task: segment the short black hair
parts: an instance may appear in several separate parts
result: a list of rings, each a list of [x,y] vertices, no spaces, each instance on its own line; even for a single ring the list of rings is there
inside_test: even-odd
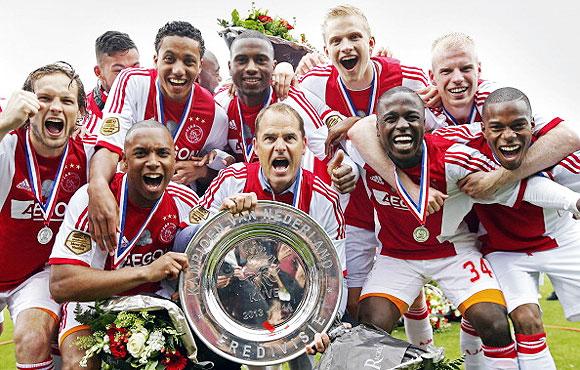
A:
[[[489,105],[497,103],[507,102],[519,100],[523,100],[526,105],[530,117],[532,113],[531,105],[529,100],[527,96],[521,91],[515,88],[511,87],[504,87],[496,90],[489,94],[484,103],[482,112],[484,117],[486,116],[486,112]]]
[[[130,141],[132,137],[134,132],[140,129],[147,128],[154,128],[165,129],[169,134],[169,131],[166,126],[153,119],[148,119],[150,120],[146,120],[138,122],[132,125],[127,132],[125,136],[125,141],[124,145],[126,146],[129,141]]]
[[[159,29],[155,39],[155,51],[159,53],[160,46],[163,39],[168,36],[178,36],[191,38],[199,43],[200,57],[203,57],[205,51],[205,47],[203,38],[200,30],[195,27],[189,23],[184,21],[172,21],[167,23]]]
[[[268,46],[268,48],[271,53],[272,58],[274,58],[274,49],[273,45],[271,41],[267,36],[260,32],[255,30],[245,30],[235,37],[230,46],[230,57],[231,55],[231,51],[235,43],[240,40],[247,39],[258,39],[262,40],[266,42]]]
[[[388,90],[382,94],[379,98],[378,102],[377,107],[380,107],[382,102],[387,99],[393,95],[401,93],[409,94],[414,96],[420,103],[423,108],[424,108],[424,102],[416,92],[409,88],[404,86],[397,86]]]
[[[131,49],[137,49],[135,44],[128,34],[117,31],[107,31],[96,39],[95,44],[95,53],[98,62],[104,54],[111,55],[117,52],[122,52],[127,51]]]
[[[34,70],[28,75],[23,85],[23,90],[33,92],[34,94],[34,85],[40,78],[57,73],[61,73],[67,76],[71,80],[69,86],[74,82],[76,83],[78,92],[77,95],[77,99],[79,110],[83,115],[86,113],[86,96],[83,83],[71,64],[63,61],[57,61],[57,62],[45,65]]]

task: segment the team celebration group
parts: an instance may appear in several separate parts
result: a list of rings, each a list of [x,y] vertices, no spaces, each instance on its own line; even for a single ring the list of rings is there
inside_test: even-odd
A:
[[[539,273],[549,275],[568,321],[580,321],[580,226],[575,218],[580,210],[580,136],[572,122],[534,110],[524,92],[479,78],[481,70],[474,41],[462,32],[443,35],[432,43],[432,65],[428,73],[378,51],[365,15],[358,8],[344,4],[329,10],[322,22],[324,54],[307,54],[296,68],[275,58],[273,46],[269,38],[256,31],[242,31],[231,44],[228,65],[232,83],[220,85],[219,62],[205,47],[201,32],[187,21],[170,21],[157,31],[153,69],[141,68],[138,49],[127,34],[107,30],[95,43],[97,87],[87,92],[73,67],[63,61],[43,66],[28,74],[22,89],[13,93],[0,112],[0,309],[8,308],[14,324],[15,355],[18,369],[55,369],[53,354],[61,357],[63,369],[79,369],[84,352],[74,344],[77,337],[88,334],[89,329],[75,320],[74,307],[114,296],[155,293],[171,298],[170,281],[189,265],[178,235],[190,229],[201,206],[213,213],[226,209],[235,214],[253,210],[258,200],[274,200],[299,208],[316,220],[332,240],[342,264],[346,289],[338,313],[391,332],[402,315],[408,341],[424,349],[433,345],[433,336],[422,285],[434,279],[462,316],[460,342],[467,369],[556,369],[546,339],[538,299]],[[312,369],[312,354],[324,351],[330,343],[326,333],[317,333],[306,354],[290,362],[290,369]],[[239,365],[200,349],[199,360],[212,359],[219,369],[239,369]],[[87,368],[101,368],[93,359]]]

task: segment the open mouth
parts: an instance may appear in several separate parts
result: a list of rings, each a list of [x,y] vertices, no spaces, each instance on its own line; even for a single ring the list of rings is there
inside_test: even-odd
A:
[[[447,90],[452,94],[461,94],[465,93],[468,89],[468,87],[457,87]]]
[[[161,174],[145,174],[147,175],[143,175],[143,180],[148,191],[157,191],[160,187],[162,183],[164,176]]]
[[[392,140],[393,146],[398,150],[406,150],[411,149],[414,143],[414,139],[413,136],[406,134],[402,135],[395,136]]]
[[[255,77],[246,77],[242,79],[245,84],[254,85],[258,84],[261,82],[261,78]]]
[[[54,118],[50,118],[45,121],[44,125],[46,129],[47,132],[52,136],[56,136],[60,135],[64,128],[64,121],[60,119]]]
[[[288,159],[282,158],[278,158],[280,159],[274,159],[272,162],[272,167],[276,173],[285,173],[288,169],[290,163]]]
[[[349,71],[355,68],[355,67],[358,62],[359,58],[356,56],[348,56],[346,57],[345,57],[340,60],[340,64],[347,70]]]
[[[177,87],[182,87],[186,85],[187,81],[187,79],[169,78],[168,80],[170,84],[171,85]]]
[[[505,158],[510,159],[514,157],[517,157],[521,151],[521,145],[519,144],[515,144],[511,145],[507,145],[501,146],[498,148],[500,152]]]

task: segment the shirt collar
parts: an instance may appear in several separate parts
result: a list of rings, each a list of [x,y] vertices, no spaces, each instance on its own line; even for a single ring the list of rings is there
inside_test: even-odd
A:
[[[262,167],[260,167],[258,177],[263,190],[267,191],[268,192],[273,193],[273,191],[269,183],[268,179],[264,175]],[[275,195],[280,195],[288,193],[294,193],[294,190],[296,182],[297,177],[295,177],[293,183],[285,190],[281,193]],[[301,171],[301,169],[298,170]]]

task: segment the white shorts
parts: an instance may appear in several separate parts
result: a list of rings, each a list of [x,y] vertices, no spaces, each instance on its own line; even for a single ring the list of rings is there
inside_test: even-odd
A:
[[[373,231],[368,230],[350,225],[346,225],[346,261],[347,275],[346,279],[348,288],[359,288],[363,286],[372,268],[379,244]]]
[[[571,321],[580,321],[580,246],[576,243],[562,246],[546,251],[530,253],[498,252],[489,253],[486,257],[490,262],[494,270],[507,302],[508,312],[512,311],[519,306],[525,304],[539,304],[538,295],[539,276],[542,271],[548,275],[554,287],[567,319]]]
[[[60,305],[53,300],[49,291],[49,267],[33,275],[26,280],[14,289],[0,293],[0,307],[3,308],[7,306],[13,322],[15,323],[19,314],[24,310],[34,308],[40,309],[48,313],[58,323],[60,310]]]
[[[83,311],[89,309],[89,306],[94,306],[94,302],[67,302],[62,305],[61,310],[61,318],[58,335],[58,343],[59,347],[62,347],[62,344],[65,338],[70,335],[81,330],[89,329],[89,327],[85,325],[79,323],[76,319],[75,310],[78,304]]]
[[[429,260],[405,260],[382,255],[378,255],[368,279],[364,284],[361,294],[361,300],[368,296],[381,296],[387,298],[393,297],[410,306],[419,294],[424,284],[431,280],[437,281],[447,298],[457,307],[479,292],[490,290],[496,290],[489,294],[489,301],[484,294],[477,302],[488,302],[503,303],[503,299],[498,291],[499,286],[491,269],[478,251],[466,250],[455,256]],[[397,302],[393,302],[400,308]]]

